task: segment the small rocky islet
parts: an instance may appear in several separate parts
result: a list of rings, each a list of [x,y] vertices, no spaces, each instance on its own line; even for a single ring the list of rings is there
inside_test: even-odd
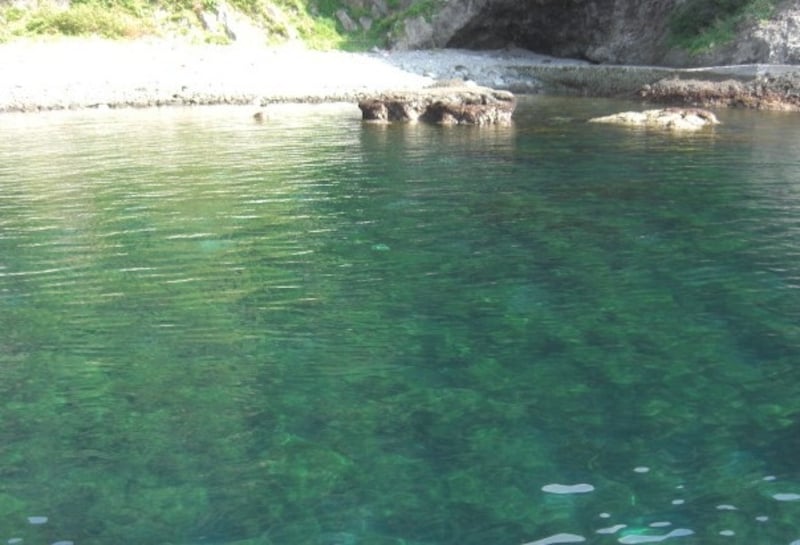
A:
[[[462,80],[442,81],[420,90],[382,93],[359,101],[358,105],[365,121],[386,123],[395,121],[406,122],[421,121],[446,125],[468,124],[472,125],[509,124],[516,105],[515,96],[511,92],[472,85]]]

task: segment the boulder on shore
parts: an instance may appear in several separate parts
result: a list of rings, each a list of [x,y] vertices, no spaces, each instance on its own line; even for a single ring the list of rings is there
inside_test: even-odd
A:
[[[629,111],[591,119],[588,122],[614,124],[638,127],[664,129],[680,131],[692,131],[719,124],[717,117],[710,111],[699,108],[685,108],[674,107],[670,108],[648,110],[640,112]]]
[[[419,121],[441,124],[469,124],[473,125],[508,124],[517,103],[512,93],[479,86],[470,86],[462,82],[446,82],[446,85],[436,85],[419,90],[388,92],[361,100],[358,105],[362,113],[362,119],[366,121],[387,123],[396,121],[405,122],[414,122]]]

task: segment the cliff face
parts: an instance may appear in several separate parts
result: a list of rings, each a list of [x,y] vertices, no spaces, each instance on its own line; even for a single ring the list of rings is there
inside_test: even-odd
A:
[[[430,18],[419,17],[407,20],[403,31],[392,40],[394,48],[452,47],[478,49],[520,47],[555,56],[580,58],[600,63],[682,66],[697,66],[715,64],[769,63],[800,63],[800,8],[795,0],[789,0],[778,6],[770,20],[750,23],[742,26],[733,41],[710,49],[703,54],[693,55],[669,44],[669,22],[671,14],[686,0],[449,0],[441,4]]]

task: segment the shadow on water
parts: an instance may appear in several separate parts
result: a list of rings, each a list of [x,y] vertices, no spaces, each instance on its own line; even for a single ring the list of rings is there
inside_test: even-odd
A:
[[[709,133],[685,137],[587,124],[586,118],[642,105],[612,101],[523,97],[512,127],[363,126],[352,106],[278,108],[260,125],[242,108],[8,116],[0,119],[0,419],[0,537],[32,543],[203,543],[343,545],[533,543],[757,543],[796,544],[800,486],[797,461],[800,254],[798,250],[797,129],[787,118],[746,112],[720,112],[724,124]]]

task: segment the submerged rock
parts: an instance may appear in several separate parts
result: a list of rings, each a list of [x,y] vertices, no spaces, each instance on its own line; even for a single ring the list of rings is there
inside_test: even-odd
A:
[[[588,121],[595,123],[605,123],[648,128],[655,128],[682,131],[691,131],[718,124],[718,120],[712,112],[699,108],[673,108],[647,110],[641,112],[629,111],[591,119]]]
[[[364,120],[378,122],[390,122],[394,121],[409,122],[421,121],[442,124],[465,124],[480,125],[509,123],[516,104],[515,96],[510,92],[491,89],[486,87],[470,86],[463,82],[452,81],[419,90],[382,93],[376,96],[363,99],[358,104]]]

